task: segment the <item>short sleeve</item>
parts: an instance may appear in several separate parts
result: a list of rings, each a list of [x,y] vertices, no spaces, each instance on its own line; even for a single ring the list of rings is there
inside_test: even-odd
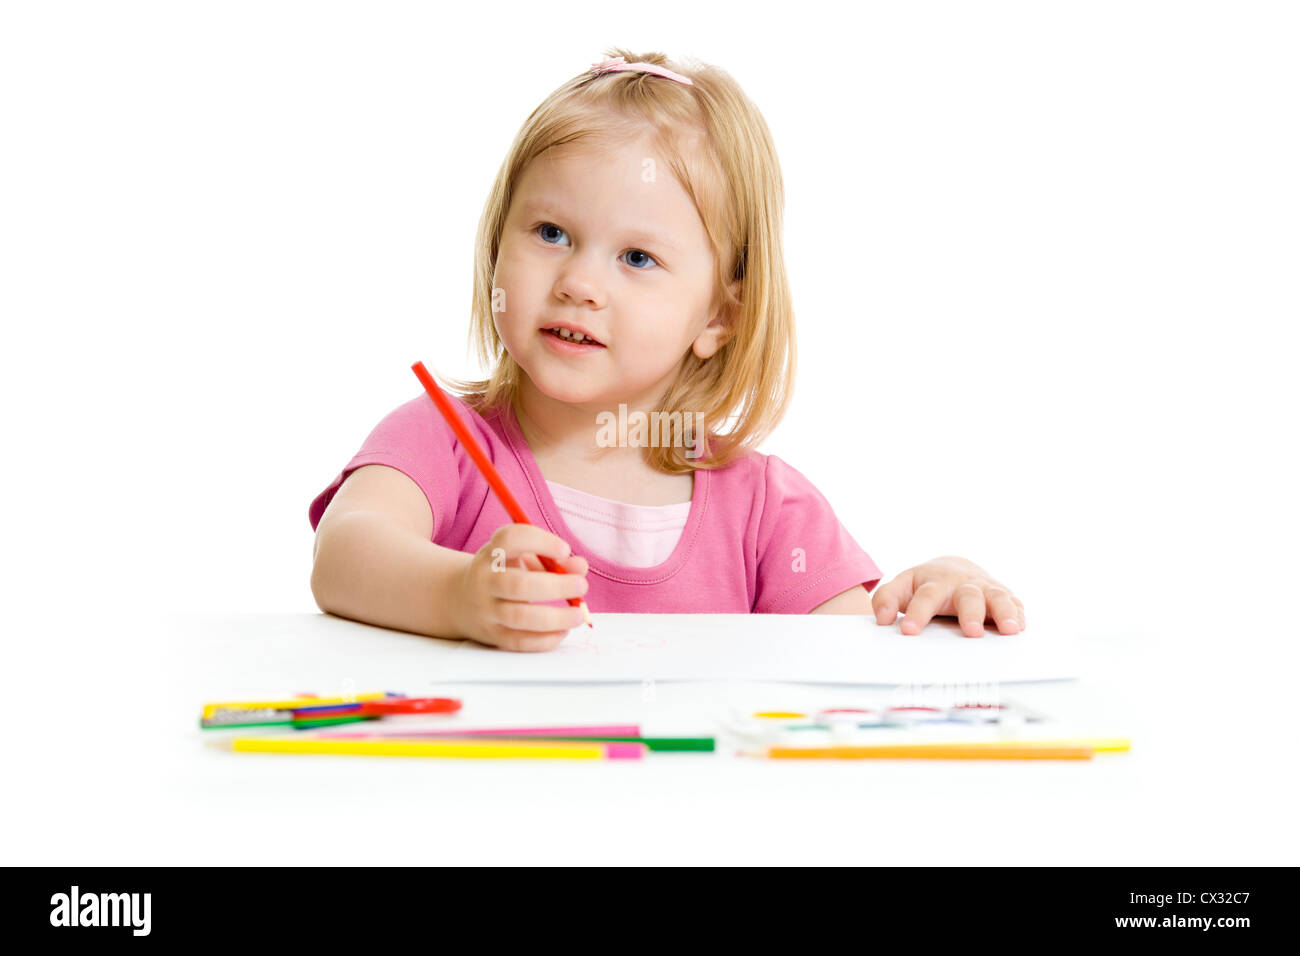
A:
[[[759,524],[755,613],[806,613],[833,597],[859,584],[872,590],[881,579],[879,568],[837,519],[829,502],[804,475],[774,455],[768,455],[765,462],[762,512]]]
[[[433,519],[433,542],[450,526],[455,514],[460,491],[460,480],[453,433],[427,395],[423,394],[391,412],[372,430],[357,453],[327,487],[313,499],[309,508],[309,519],[314,532],[330,502],[348,476],[359,467],[371,464],[386,465],[404,473],[420,487],[429,503]]]

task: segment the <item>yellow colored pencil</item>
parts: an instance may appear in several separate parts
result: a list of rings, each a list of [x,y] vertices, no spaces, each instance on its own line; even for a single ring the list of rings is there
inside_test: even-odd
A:
[[[1027,745],[1013,742],[973,742],[960,744],[905,744],[860,746],[850,745],[839,745],[823,747],[768,747],[765,756],[777,759],[1044,759],[1091,759],[1095,750],[1088,746]]]
[[[637,743],[532,741],[442,740],[348,739],[257,737],[243,737],[232,740],[232,749],[243,752],[365,755],[423,757],[599,760],[604,759],[638,759],[644,755],[646,745]]]
[[[1068,747],[1087,746],[1098,752],[1126,752],[1130,750],[1130,739],[1125,737],[1085,737],[1079,738],[1044,739],[1020,738],[1009,738],[1003,741],[997,741],[979,742],[991,745],[999,745],[1004,743],[1029,744],[1040,746],[1064,746]]]

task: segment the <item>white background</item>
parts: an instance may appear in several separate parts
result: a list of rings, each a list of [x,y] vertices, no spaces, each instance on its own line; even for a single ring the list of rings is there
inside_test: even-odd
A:
[[[492,179],[519,124],[551,90],[616,46],[697,58],[727,68],[764,113],[780,154],[787,191],[786,249],[797,311],[800,361],[793,409],[765,446],[810,477],[887,576],[942,553],[978,561],[1025,600],[1028,624],[1170,642],[1169,680],[1178,680],[1181,655],[1221,657],[1220,678],[1276,696],[1296,663],[1296,358],[1300,249],[1300,16],[1290,3],[954,3],[729,5],[262,3],[8,3],[0,8],[0,310],[3,319],[5,652],[7,677],[25,693],[145,695],[174,676],[146,648],[141,621],[159,611],[311,612],[309,504],[388,411],[419,393],[411,362],[473,374],[466,346],[474,229]],[[25,776],[76,772],[77,757],[32,748]]]

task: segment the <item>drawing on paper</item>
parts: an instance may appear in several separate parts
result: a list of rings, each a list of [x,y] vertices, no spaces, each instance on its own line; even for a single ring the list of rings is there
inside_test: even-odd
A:
[[[566,656],[599,656],[604,652],[620,652],[632,650],[650,649],[666,646],[667,642],[666,638],[653,636],[641,635],[622,637],[613,637],[603,636],[595,639],[574,634],[568,637],[550,653]]]

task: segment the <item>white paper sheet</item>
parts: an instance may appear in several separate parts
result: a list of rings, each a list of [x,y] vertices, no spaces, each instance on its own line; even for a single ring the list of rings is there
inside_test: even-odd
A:
[[[897,625],[878,626],[872,617],[832,615],[671,615],[594,613],[595,628],[576,627],[558,648],[545,652],[510,652],[470,642],[436,642],[428,654],[429,677],[438,682],[467,681],[616,682],[708,680],[749,680],[881,685],[1028,681],[1074,679],[1080,674],[1075,642],[1059,634],[1031,632],[1007,636],[988,630],[982,638],[965,638],[954,620],[931,621],[919,636],[903,635]]]

